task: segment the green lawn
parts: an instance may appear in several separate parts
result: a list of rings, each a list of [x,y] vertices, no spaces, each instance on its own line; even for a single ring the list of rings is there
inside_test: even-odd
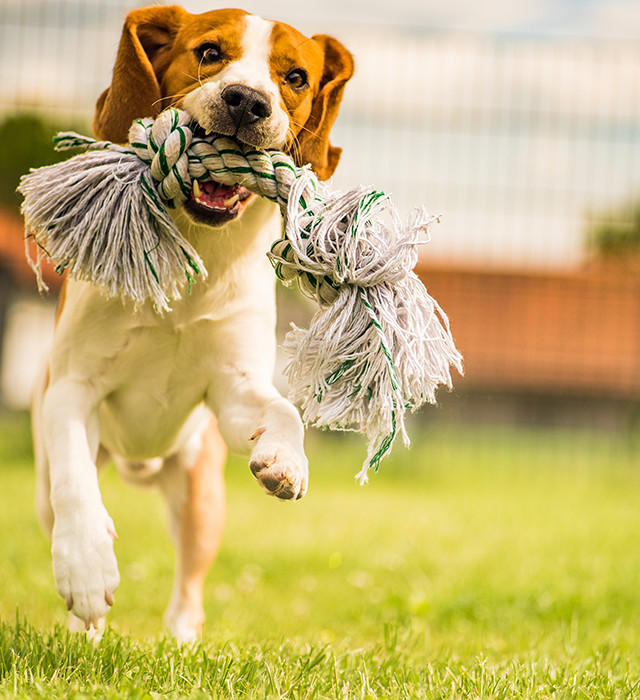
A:
[[[161,619],[172,583],[172,553],[165,531],[164,508],[156,493],[131,489],[109,469],[102,480],[104,499],[120,533],[116,547],[122,579],[109,620],[110,628],[98,647],[65,631],[66,609],[53,588],[48,543],[38,528],[32,505],[33,477],[25,416],[9,416],[0,420],[0,694],[27,697],[153,697],[160,695],[216,697],[373,698],[541,697],[632,698],[640,695],[640,450],[628,437],[555,430],[428,427],[426,420],[413,424],[414,447],[408,452],[399,445],[365,489],[353,480],[364,454],[363,441],[312,433],[307,441],[312,474],[309,496],[297,503],[280,503],[262,494],[242,460],[233,459],[228,468],[228,521],[223,549],[206,585],[207,624],[202,644],[180,650],[164,636]]]

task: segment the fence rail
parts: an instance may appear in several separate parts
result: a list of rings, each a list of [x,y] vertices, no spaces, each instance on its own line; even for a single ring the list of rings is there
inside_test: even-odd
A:
[[[331,140],[345,150],[333,185],[344,189],[365,182],[390,192],[403,215],[418,203],[443,216],[422,256],[422,266],[432,277],[435,296],[439,289],[467,358],[468,386],[508,384],[514,388],[558,389],[568,377],[583,389],[634,397],[639,392],[637,278],[627,278],[624,299],[592,286],[587,296],[613,334],[604,352],[597,349],[607,339],[588,308],[575,306],[585,291],[576,280],[590,258],[586,243],[590,226],[629,202],[640,201],[640,45],[628,41],[542,36],[494,36],[477,33],[346,23],[332,26],[324,16],[318,23],[320,31],[336,34],[354,54],[358,71],[348,87]],[[118,0],[98,4],[75,0],[0,1],[0,117],[17,111],[42,113],[62,126],[89,125],[96,96],[108,85],[124,16],[137,3]],[[536,315],[549,309],[546,326],[524,325],[523,307],[531,310],[537,297]],[[531,275],[554,277],[541,294],[532,290]],[[576,343],[577,331],[592,333],[587,341]],[[492,325],[495,319],[507,327],[499,331]]]

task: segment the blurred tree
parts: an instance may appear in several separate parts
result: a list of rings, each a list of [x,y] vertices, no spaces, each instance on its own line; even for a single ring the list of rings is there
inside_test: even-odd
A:
[[[612,213],[605,219],[601,219],[592,225],[590,236],[590,240],[592,247],[599,256],[606,257],[634,257],[640,250],[640,201],[632,205],[627,205]]]
[[[16,191],[21,176],[33,168],[58,162],[69,157],[69,152],[63,153],[54,151],[52,137],[60,129],[38,116],[29,114],[19,114],[7,117],[0,124],[0,205],[18,211],[22,198]]]

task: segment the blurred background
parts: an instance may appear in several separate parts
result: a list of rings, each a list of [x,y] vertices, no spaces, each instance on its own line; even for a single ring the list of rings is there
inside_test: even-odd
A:
[[[397,0],[393,3],[326,0],[322,3],[243,1],[242,8],[292,24],[307,34],[328,33],[338,37],[354,54],[358,70],[347,89],[332,141],[345,149],[333,184],[341,188],[370,183],[390,193],[404,216],[419,203],[442,217],[421,255],[418,272],[450,318],[454,336],[465,357],[466,376],[455,378],[455,392],[441,394],[441,408],[422,411],[419,422],[562,428],[584,437],[585,430],[616,440],[635,434],[640,394],[640,6],[637,0],[487,0],[476,4],[460,0]],[[24,236],[14,192],[20,174],[54,159],[49,139],[57,129],[88,131],[96,98],[108,84],[126,11],[144,3],[122,0],[0,0],[0,404],[6,411],[26,408],[33,378],[52,331],[58,280],[49,274],[50,295],[38,296],[35,280],[24,259]],[[184,7],[196,13],[217,7],[201,0],[185,0]],[[289,310],[280,310],[284,325],[290,320]]]

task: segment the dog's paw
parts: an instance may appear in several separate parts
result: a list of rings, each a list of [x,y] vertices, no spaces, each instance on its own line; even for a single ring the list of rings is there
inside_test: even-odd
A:
[[[57,517],[53,528],[52,543],[53,572],[57,590],[66,603],[69,610],[84,623],[87,630],[91,627],[98,629],[100,622],[114,602],[113,595],[119,584],[119,573],[113,547],[113,541],[116,536],[113,523],[101,503],[98,508],[91,510],[80,510],[68,515]]]
[[[204,611],[200,608],[195,608],[186,604],[180,605],[172,602],[164,615],[164,621],[170,632],[179,645],[191,644],[197,640],[201,632],[204,619]]]
[[[250,468],[259,483],[271,494],[282,500],[300,499],[305,495],[308,485],[308,461],[303,451],[294,449],[287,445],[269,440],[268,433],[262,433],[261,432],[255,438],[259,442],[252,451],[250,459]]]

